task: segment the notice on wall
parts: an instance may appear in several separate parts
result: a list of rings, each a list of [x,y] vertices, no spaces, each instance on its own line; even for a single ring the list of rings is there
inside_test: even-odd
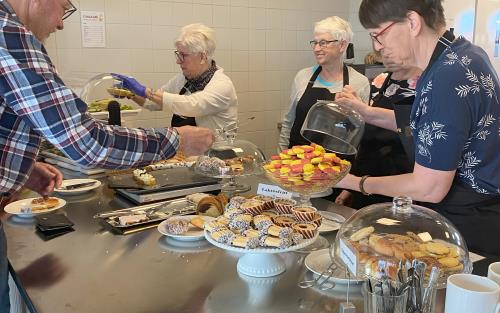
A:
[[[105,47],[106,43],[105,32],[105,17],[104,12],[92,11],[82,11],[81,14],[82,47]]]

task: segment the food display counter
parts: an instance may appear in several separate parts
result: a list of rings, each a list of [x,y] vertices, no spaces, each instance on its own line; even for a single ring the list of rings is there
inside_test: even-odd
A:
[[[131,202],[115,194],[112,189],[108,189],[106,180],[102,179],[103,185],[90,192],[74,196],[60,196],[66,200],[66,206],[61,209],[74,224],[75,231],[44,242],[35,232],[34,220],[6,214],[2,218],[8,241],[8,256],[22,289],[29,296],[29,304],[35,312],[45,313],[80,312],[174,312],[178,313],[219,312],[339,312],[339,304],[346,301],[346,289],[344,284],[330,290],[323,291],[315,287],[303,289],[298,286],[299,282],[313,278],[313,274],[305,268],[304,261],[309,253],[302,251],[281,253],[286,265],[286,272],[277,276],[262,278],[250,277],[238,273],[236,266],[240,253],[217,248],[204,240],[199,241],[183,242],[164,236],[154,228],[127,235],[114,234],[92,217],[98,213],[133,206]],[[319,209],[339,214],[347,218],[355,211],[323,199],[312,199],[313,205]],[[356,307],[356,312],[363,312],[363,299],[359,285],[352,284],[349,299]],[[241,180],[251,186],[254,193],[259,182],[268,182],[264,176],[249,176]],[[436,312],[442,312],[443,293],[439,291]],[[334,242],[336,231],[320,234],[330,242]]]

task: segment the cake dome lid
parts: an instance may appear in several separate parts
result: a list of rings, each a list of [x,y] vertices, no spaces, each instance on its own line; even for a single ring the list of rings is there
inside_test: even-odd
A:
[[[396,281],[398,265],[407,261],[420,260],[426,264],[426,274],[430,273],[432,267],[438,267],[440,275],[437,281],[437,287],[444,287],[448,276],[454,273],[472,273],[472,265],[464,238],[450,221],[438,213],[425,207],[413,204],[409,197],[395,197],[393,203],[383,203],[371,205],[359,210],[346,221],[339,230],[335,242],[335,257],[337,261],[345,265],[356,278],[380,278],[381,270]],[[384,264],[384,269],[379,267]]]
[[[80,97],[89,107],[89,112],[96,112],[107,109],[107,104],[112,100],[119,102],[122,110],[128,110],[133,109],[134,105],[132,100],[128,99],[135,95],[130,91],[121,87],[122,82],[114,77],[109,73],[101,73],[89,79],[83,87],[81,92]]]
[[[363,136],[365,122],[359,113],[353,109],[334,101],[330,101],[320,100],[313,105],[308,112],[302,125],[300,133],[306,140],[323,146],[326,150],[344,155],[345,157],[350,156],[354,156],[357,152],[357,148]]]
[[[256,145],[249,141],[240,139],[236,139],[236,131],[220,131],[216,141],[203,155],[199,157],[195,165],[195,172],[207,176],[218,178],[229,178],[237,176],[257,175],[262,173],[262,166],[265,160],[264,154]]]

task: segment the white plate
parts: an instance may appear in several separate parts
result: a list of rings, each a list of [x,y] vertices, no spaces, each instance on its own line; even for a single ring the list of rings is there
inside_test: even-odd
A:
[[[317,275],[321,275],[330,265],[332,261],[329,253],[329,249],[321,249],[323,250],[318,250],[311,253],[306,257],[304,263],[307,269]],[[347,273],[345,267],[337,264],[329,280],[333,281],[337,284],[347,284],[348,280],[346,274]],[[363,282],[363,280],[353,279],[355,278],[351,277],[350,284],[358,284]],[[330,274],[326,274],[327,276]]]
[[[85,183],[89,183],[93,182],[95,184],[90,186],[79,188],[69,190],[61,189],[53,189],[58,193],[64,195],[76,195],[91,191],[101,186],[101,182],[99,180],[91,179],[69,179],[67,180],[63,180],[62,185],[61,187],[78,184]]]
[[[341,227],[342,223],[346,220],[343,216],[332,212],[324,211],[319,211],[318,209],[318,213],[322,215],[324,217],[322,221],[322,223],[318,230],[321,233],[325,232],[329,232],[337,230]],[[337,220],[343,222],[341,223],[340,223],[330,220],[327,218]]]
[[[204,234],[204,230],[194,226],[190,223],[188,231],[180,235],[172,234],[168,232],[166,226],[167,222],[172,220],[183,219],[189,221],[194,217],[199,217],[204,218],[205,222],[209,222],[215,219],[215,218],[207,216],[195,215],[187,215],[183,216],[175,216],[168,219],[159,224],[157,228],[160,233],[166,236],[182,241],[194,241],[201,240],[205,238]]]
[[[13,202],[4,207],[5,212],[16,215],[20,217],[31,217],[35,215],[43,214],[49,212],[57,210],[63,207],[66,203],[65,199],[57,198],[59,200],[59,204],[56,206],[52,208],[45,210],[41,210],[29,213],[22,213],[21,210],[24,207],[30,207],[31,205],[32,200],[37,198],[26,198],[28,199],[24,199]]]
[[[163,248],[170,251],[180,253],[198,253],[208,251],[217,248],[205,240],[189,241],[180,241],[170,237],[165,236],[161,236],[158,240],[158,244]]]

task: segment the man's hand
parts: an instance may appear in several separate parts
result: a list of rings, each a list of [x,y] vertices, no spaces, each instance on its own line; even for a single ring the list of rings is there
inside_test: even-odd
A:
[[[186,156],[201,155],[211,146],[214,141],[214,135],[212,131],[207,128],[188,126],[181,127],[175,127],[180,137],[181,146],[179,147],[179,151],[184,153]]]
[[[57,188],[61,186],[63,178],[63,174],[56,168],[46,163],[36,162],[34,167],[25,185],[25,187],[34,191],[38,193],[42,196],[47,196],[53,192],[54,188]]]

